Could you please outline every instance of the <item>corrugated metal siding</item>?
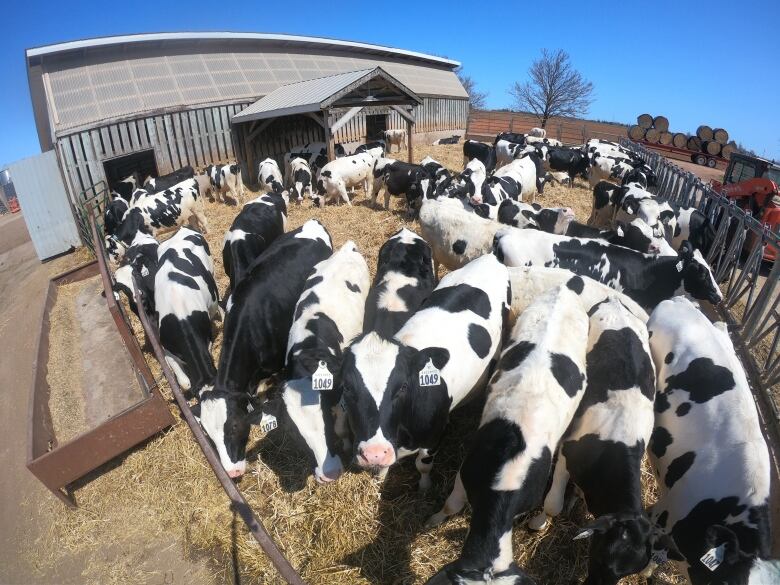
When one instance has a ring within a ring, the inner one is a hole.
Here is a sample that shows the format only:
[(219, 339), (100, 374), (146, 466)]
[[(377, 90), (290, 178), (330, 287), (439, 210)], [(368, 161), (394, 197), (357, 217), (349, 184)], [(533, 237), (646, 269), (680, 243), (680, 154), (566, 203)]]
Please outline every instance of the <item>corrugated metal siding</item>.
[(42, 154), (15, 162), (8, 167), (23, 213), (24, 218), (37, 255), (42, 260), (60, 254), (81, 243), (78, 231), (70, 208), (60, 172), (55, 151), (51, 150)]
[(209, 164), (236, 160), (231, 131), (230, 118), (249, 104), (240, 103), (233, 105), (220, 106), (153, 116), (105, 126), (61, 137), (57, 142), (73, 201), (84, 190), (105, 178), (103, 161), (143, 150), (154, 150), (158, 173), (164, 174), (187, 165), (197, 168)]
[(180, 49), (141, 46), (114, 48), (83, 54), (66, 54), (47, 57), (43, 65), (51, 92), (56, 134), (91, 124), (107, 123), (120, 118), (138, 116), (165, 109), (232, 101), (253, 101), (284, 84), (344, 72), (381, 67), (413, 91), (421, 95), (465, 98), (466, 94), (456, 75), (450, 69), (399, 62), (390, 59), (361, 57), (358, 53), (341, 52), (333, 55), (266, 51), (258, 47), (258, 52), (238, 52), (233, 49), (184, 46)]

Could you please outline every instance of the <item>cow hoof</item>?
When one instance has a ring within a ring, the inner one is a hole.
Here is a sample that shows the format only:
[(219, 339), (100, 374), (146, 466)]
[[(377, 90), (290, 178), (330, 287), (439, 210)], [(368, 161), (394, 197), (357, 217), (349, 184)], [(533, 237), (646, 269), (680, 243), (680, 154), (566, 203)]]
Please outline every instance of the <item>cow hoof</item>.
[(425, 529), (432, 529), (438, 526), (443, 523), (446, 519), (446, 515), (441, 512), (437, 512), (430, 517), (428, 519), (425, 523), (424, 526)]
[(548, 521), (546, 514), (543, 511), (530, 520), (528, 524), (528, 528), (535, 531), (540, 531), (546, 528)]
[(427, 492), (430, 488), (432, 484), (432, 481), (429, 476), (421, 476), (418, 486), (418, 491), (422, 493)]

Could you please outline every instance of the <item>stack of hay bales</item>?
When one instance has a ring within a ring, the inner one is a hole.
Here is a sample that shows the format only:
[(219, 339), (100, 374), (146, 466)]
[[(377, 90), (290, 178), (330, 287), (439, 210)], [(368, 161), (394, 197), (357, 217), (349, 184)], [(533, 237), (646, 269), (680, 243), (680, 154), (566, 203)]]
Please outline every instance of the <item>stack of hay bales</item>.
[(678, 148), (684, 148), (696, 152), (700, 152), (713, 156), (721, 156), (727, 159), (736, 148), (736, 144), (734, 141), (729, 142), (729, 134), (724, 128), (714, 128), (704, 125), (698, 127), (695, 135), (687, 135), (679, 132), (669, 133), (669, 120), (663, 116), (654, 117), (648, 114), (642, 114), (637, 117), (637, 125), (629, 126), (628, 135), (632, 140), (643, 140), (652, 144), (671, 145)]

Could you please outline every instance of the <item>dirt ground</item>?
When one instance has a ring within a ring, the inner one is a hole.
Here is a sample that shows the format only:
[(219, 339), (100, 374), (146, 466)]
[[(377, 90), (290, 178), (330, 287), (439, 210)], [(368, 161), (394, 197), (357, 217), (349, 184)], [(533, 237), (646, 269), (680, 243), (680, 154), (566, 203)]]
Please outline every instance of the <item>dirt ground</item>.
[[(27, 410), (28, 396), (32, 381), (34, 348), (45, 291), (50, 277), (71, 268), (84, 259), (84, 254), (72, 254), (41, 265), (36, 256), (21, 214), (0, 217), (0, 337), (2, 344), (0, 357), (0, 488), (0, 585), (55, 584), (60, 585), (85, 583), (85, 554), (64, 555), (56, 565), (43, 570), (32, 566), (23, 559), (27, 546), (46, 533), (54, 518), (48, 515), (53, 497), (25, 467), (27, 443)], [(204, 562), (185, 560), (176, 541), (150, 540), (106, 547), (104, 555), (120, 558), (127, 547), (142, 551), (141, 557), (148, 571), (159, 573), (159, 584), (186, 583), (209, 585), (213, 582)]]

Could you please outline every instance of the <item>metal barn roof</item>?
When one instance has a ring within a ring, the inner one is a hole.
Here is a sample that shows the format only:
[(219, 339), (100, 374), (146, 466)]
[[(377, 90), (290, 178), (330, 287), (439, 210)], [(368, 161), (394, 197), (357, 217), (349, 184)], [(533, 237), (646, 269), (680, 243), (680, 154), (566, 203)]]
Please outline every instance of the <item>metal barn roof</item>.
[(333, 97), (354, 84), (370, 84), (372, 80), (377, 79), (385, 86), (389, 85), (399, 94), (409, 101), (421, 104), (422, 100), (397, 80), (378, 67), (371, 69), (365, 69), (312, 79), (283, 86), (260, 99), (232, 117), (232, 122), (243, 122), (302, 113), (319, 111), (330, 104)]

